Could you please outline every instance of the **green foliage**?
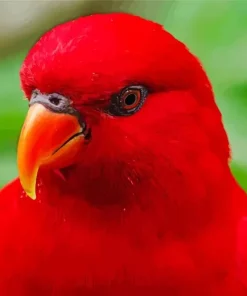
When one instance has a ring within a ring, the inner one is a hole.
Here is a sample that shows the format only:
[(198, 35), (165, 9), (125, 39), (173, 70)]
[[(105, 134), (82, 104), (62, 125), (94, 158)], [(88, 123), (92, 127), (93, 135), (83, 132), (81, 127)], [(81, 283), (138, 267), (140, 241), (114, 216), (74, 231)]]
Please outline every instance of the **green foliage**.
[(13, 178), (17, 175), (16, 160), (16, 146), (19, 134), (25, 115), (27, 108), (27, 102), (24, 101), (22, 92), (19, 87), (19, 69), (24, 55), (17, 55), (0, 62), (0, 82), (1, 80), (0, 95), (1, 104), (0, 113), (0, 186), (1, 186)]
[[(247, 7), (243, 1), (199, 1), (189, 1), (183, 0), (175, 2), (167, 7), (167, 2), (156, 1), (157, 5), (152, 0), (135, 3), (130, 6), (129, 10), (164, 24), (166, 28), (179, 39), (185, 42), (188, 46), (201, 60), (213, 84), (217, 102), (222, 112), (225, 125), (231, 142), (233, 159), (232, 170), (242, 186), (247, 190), (247, 139), (246, 135), (247, 117), (247, 86), (246, 82), (247, 74), (247, 61), (246, 57), (247, 41), (246, 29), (247, 23)], [(0, 62), (0, 79), (1, 83), (0, 92), (1, 105), (0, 112), (0, 186), (15, 177), (17, 173), (15, 162), (16, 154), (16, 145), (19, 133), (27, 108), (27, 102), (22, 99), (23, 95), (19, 88), (19, 79), (18, 74), (20, 65), (25, 53), (14, 55)]]

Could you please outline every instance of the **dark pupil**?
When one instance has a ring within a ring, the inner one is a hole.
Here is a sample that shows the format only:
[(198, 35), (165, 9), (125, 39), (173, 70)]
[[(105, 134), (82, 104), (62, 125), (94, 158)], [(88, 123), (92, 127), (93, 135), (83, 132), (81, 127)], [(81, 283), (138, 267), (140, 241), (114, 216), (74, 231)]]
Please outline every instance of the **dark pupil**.
[(136, 100), (136, 95), (134, 94), (129, 94), (125, 99), (125, 105), (130, 106), (134, 104)]

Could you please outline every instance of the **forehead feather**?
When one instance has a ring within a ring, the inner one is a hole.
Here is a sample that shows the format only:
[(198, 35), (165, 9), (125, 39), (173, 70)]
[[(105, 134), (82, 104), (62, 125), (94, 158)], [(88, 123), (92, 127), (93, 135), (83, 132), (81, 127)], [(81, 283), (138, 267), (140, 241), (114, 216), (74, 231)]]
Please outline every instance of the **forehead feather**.
[(20, 73), (22, 86), (28, 98), (33, 89), (37, 88), (44, 92), (60, 92), (65, 94), (74, 93), (104, 93), (116, 91), (127, 83), (142, 83), (151, 86), (160, 86), (174, 82), (172, 78), (173, 74), (178, 76), (182, 67), (186, 67), (184, 60), (191, 59), (191, 55), (185, 49), (184, 45), (178, 41), (157, 24), (129, 14), (115, 13), (117, 14), (106, 14), (83, 17), (58, 26), (43, 35), (30, 51), (25, 60)]

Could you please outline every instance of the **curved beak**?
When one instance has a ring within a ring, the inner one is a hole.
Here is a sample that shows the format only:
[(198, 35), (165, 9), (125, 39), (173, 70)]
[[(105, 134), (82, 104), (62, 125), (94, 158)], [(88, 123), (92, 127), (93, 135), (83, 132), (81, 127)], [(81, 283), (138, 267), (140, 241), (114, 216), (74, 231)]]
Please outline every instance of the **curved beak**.
[(57, 113), (50, 110), (50, 109), (39, 103), (36, 103), (30, 106), (28, 113), (21, 132), (18, 145), (17, 158), (20, 181), (23, 188), (29, 197), (36, 200), (36, 180), (39, 168), (44, 165), (54, 166), (56, 168), (61, 168), (69, 165), (75, 162), (76, 157), (82, 146), (84, 140), (83, 129), (77, 117), (73, 115), (65, 113)]

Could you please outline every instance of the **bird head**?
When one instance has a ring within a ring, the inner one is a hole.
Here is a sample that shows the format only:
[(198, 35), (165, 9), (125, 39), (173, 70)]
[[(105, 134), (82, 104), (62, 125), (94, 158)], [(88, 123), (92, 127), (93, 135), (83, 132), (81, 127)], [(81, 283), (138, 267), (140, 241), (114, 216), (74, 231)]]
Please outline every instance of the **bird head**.
[(143, 182), (167, 182), (167, 186), (177, 179), (182, 170), (197, 172), (198, 163), (196, 160), (208, 149), (222, 161), (226, 163), (229, 155), (227, 138), (221, 122), (221, 117), (215, 103), (211, 86), (205, 73), (197, 59), (191, 54), (184, 44), (180, 42), (156, 23), (126, 13), (115, 13), (83, 17), (57, 26), (42, 36), (29, 52), (23, 63), (20, 73), (22, 89), (29, 101), (29, 110), (21, 132), (18, 147), (18, 164), (21, 183), (29, 197), (35, 198), (36, 178), (40, 169), (57, 170), (80, 167), (80, 173), (84, 179), (99, 176), (104, 184), (108, 178), (119, 187), (121, 183), (132, 187)]

